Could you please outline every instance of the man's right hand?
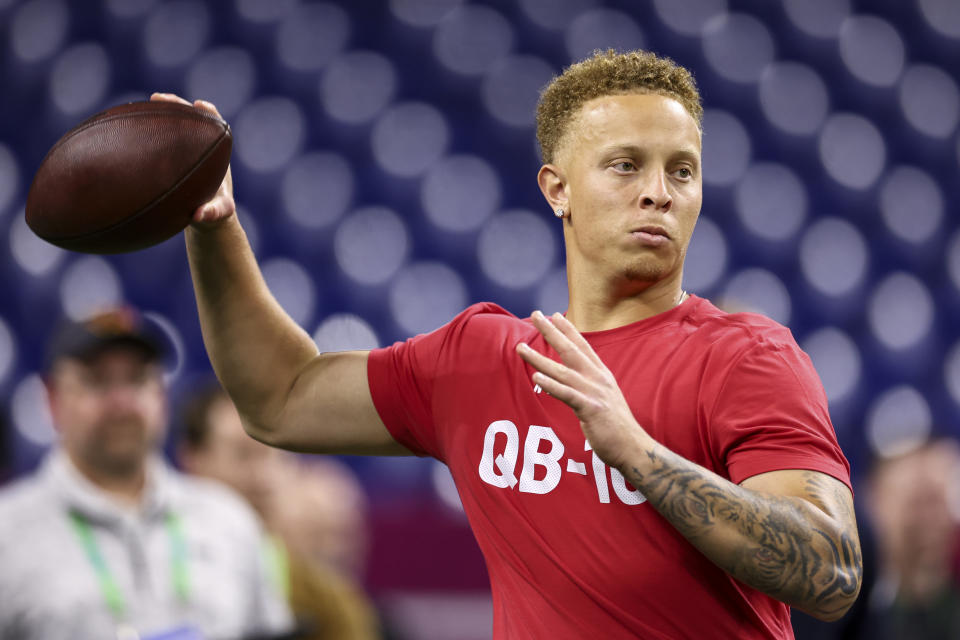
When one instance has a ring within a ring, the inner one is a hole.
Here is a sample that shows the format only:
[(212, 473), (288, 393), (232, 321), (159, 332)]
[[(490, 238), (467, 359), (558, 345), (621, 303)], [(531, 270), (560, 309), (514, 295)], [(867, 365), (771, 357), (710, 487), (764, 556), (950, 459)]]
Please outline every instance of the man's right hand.
[[(194, 228), (203, 229), (217, 226), (225, 220), (235, 214), (236, 208), (233, 195), (232, 178), (230, 167), (228, 166), (225, 176), (217, 192), (211, 200), (197, 208), (192, 217), (192, 224)], [(150, 101), (159, 101), (176, 102), (204, 110), (223, 120), (221, 115), (213, 104), (203, 100), (197, 100), (192, 103), (177, 95), (168, 93), (153, 93), (150, 97)]]

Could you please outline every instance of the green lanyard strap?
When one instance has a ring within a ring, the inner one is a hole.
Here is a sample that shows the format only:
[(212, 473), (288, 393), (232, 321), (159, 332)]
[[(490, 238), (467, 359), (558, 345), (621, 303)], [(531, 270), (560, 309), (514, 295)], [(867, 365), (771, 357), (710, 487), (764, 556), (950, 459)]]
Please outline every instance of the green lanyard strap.
[(182, 520), (175, 514), (170, 512), (165, 520), (170, 546), (171, 556), (170, 560), (174, 591), (181, 604), (187, 604), (190, 599), (190, 582), (187, 559), (188, 557), (185, 536), (183, 532)]
[[(106, 604), (116, 620), (124, 620), (126, 611), (126, 603), (119, 587), (107, 564), (88, 521), (76, 511), (71, 511), (70, 515), (73, 527), (96, 574)], [(186, 543), (181, 519), (175, 514), (171, 513), (164, 519), (170, 544), (170, 563), (173, 588), (178, 600), (184, 605), (190, 601), (190, 583), (187, 559)]]
[(289, 599), (290, 585), (290, 578), (289, 557), (284, 543), (277, 537), (271, 535), (264, 538), (261, 550), (267, 569), (269, 578), (276, 590), (283, 596), (284, 600)]
[(71, 512), (71, 519), (75, 530), (96, 573), (104, 599), (114, 618), (120, 619), (124, 618), (125, 605), (123, 596), (103, 557), (99, 546), (87, 521), (76, 512)]

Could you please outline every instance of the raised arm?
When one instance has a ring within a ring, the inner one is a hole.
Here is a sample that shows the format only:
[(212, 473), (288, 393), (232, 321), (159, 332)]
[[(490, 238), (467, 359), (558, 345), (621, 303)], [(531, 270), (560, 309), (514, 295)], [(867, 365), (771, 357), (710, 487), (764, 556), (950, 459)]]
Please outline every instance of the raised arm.
[[(367, 352), (356, 351), (319, 354), (313, 339), (286, 314), (268, 289), (236, 214), (230, 170), (215, 197), (195, 212), (192, 225), (184, 232), (204, 343), (216, 375), (236, 405), (248, 434), (265, 443), (293, 450), (335, 453), (395, 454), (408, 453), (389, 434), (374, 407), (367, 382)], [(168, 94), (154, 94), (151, 99), (187, 102)], [(216, 112), (213, 105), (199, 100), (194, 106)]]
[(812, 471), (784, 470), (757, 475), (737, 485), (657, 444), (636, 421), (614, 378), (576, 329), (559, 313), (551, 319), (535, 313), (533, 323), (563, 359), (562, 365), (520, 344), (517, 353), (537, 370), (533, 381), (572, 408), (580, 420), (585, 435), (600, 459), (619, 471), (647, 498), (648, 502), (709, 559), (743, 583), (821, 619), (834, 620), (842, 616), (855, 601), (861, 585), (862, 563), (851, 493), (844, 484), (828, 475)]

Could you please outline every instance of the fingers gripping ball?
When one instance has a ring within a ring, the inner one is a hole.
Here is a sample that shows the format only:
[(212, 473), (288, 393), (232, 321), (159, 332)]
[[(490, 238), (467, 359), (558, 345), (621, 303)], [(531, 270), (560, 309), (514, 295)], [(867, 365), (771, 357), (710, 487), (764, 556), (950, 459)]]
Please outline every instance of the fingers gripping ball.
[(229, 165), (233, 137), (228, 124), (210, 112), (179, 103), (155, 101), (124, 104), (94, 115), (65, 134), (49, 151), (35, 175), (26, 203), (26, 223), (39, 237), (62, 248), (89, 253), (108, 254), (134, 251), (157, 244), (180, 232), (190, 223), (193, 212), (215, 195)]

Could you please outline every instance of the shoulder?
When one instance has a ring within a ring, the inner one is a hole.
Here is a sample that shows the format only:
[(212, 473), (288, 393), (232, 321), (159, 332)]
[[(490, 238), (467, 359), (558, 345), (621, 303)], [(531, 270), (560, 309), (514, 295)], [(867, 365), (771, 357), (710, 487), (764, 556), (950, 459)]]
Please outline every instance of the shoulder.
[[(789, 328), (761, 314), (749, 312), (725, 313), (705, 301), (706, 308), (699, 314), (696, 345), (700, 347), (709, 387), (725, 393), (735, 389), (742, 389), (758, 401), (773, 394), (782, 399), (801, 391), (796, 397), (819, 403), (825, 402), (823, 388), (812, 361), (797, 343)], [(766, 395), (757, 392), (761, 387)]]
[(532, 327), (529, 321), (522, 320), (510, 312), (496, 304), (488, 302), (481, 302), (469, 306), (452, 320), (450, 325), (470, 330), (474, 332), (486, 332), (513, 331), (527, 327)]
[(0, 572), (0, 582), (10, 586), (10, 579), (19, 576), (33, 564), (40, 562), (39, 558), (46, 555), (60, 540), (61, 529), (67, 524), (66, 511), (58, 497), (45, 484), (42, 477), (35, 473), (7, 485), (0, 490), (0, 565), (6, 569)]
[(33, 502), (32, 497), (37, 491), (36, 480), (34, 475), (29, 475), (15, 479), (8, 484), (0, 488), (0, 514), (7, 515), (11, 515), (16, 513), (23, 509)]
[(480, 303), (470, 306), (452, 322), (443, 337), (437, 351), (440, 361), (461, 372), (483, 370), (502, 362), (503, 358), (513, 358), (517, 342), (533, 340), (537, 333), (529, 319), (521, 319), (496, 304), (488, 303)]
[(8, 534), (11, 530), (19, 532), (26, 526), (30, 526), (38, 520), (47, 517), (50, 511), (55, 508), (52, 495), (47, 492), (38, 474), (34, 473), (14, 481), (0, 489), (0, 536)]
[(705, 299), (686, 319), (697, 327), (693, 334), (699, 343), (721, 350), (727, 355), (738, 353), (744, 353), (757, 349), (768, 351), (794, 350), (799, 348), (789, 328), (761, 314), (752, 312), (727, 312), (718, 308)]
[(529, 321), (520, 319), (508, 311), (493, 303), (483, 302), (469, 306), (440, 328), (428, 333), (418, 335), (379, 351), (387, 351), (412, 347), (421, 354), (428, 355), (431, 359), (442, 353), (468, 355), (474, 351), (487, 352), (492, 345), (513, 343), (535, 330)]
[(521, 319), (505, 309), (493, 303), (485, 302), (472, 305), (460, 314), (463, 329), (472, 337), (481, 337), (486, 336), (499, 337), (519, 335), (529, 333), (536, 333), (531, 321), (527, 319)]

